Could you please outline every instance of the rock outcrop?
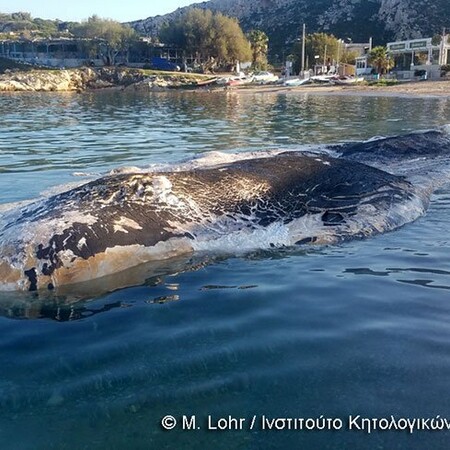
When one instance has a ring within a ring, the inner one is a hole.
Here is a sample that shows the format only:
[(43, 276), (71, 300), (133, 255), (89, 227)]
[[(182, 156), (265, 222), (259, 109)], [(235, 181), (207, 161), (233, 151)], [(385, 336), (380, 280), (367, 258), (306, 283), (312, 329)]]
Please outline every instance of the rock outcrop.
[(10, 71), (0, 76), (0, 91), (83, 91), (89, 89), (97, 89), (113, 87), (132, 89), (160, 90), (196, 82), (195, 78), (181, 74), (177, 75), (166, 74), (162, 75), (149, 75), (144, 71), (136, 69), (108, 68), (95, 69), (89, 68), (54, 70)]
[(24, 72), (10, 72), (0, 75), (0, 91), (72, 91), (83, 90), (89, 87), (93, 88), (100, 87), (112, 86), (112, 84), (102, 79), (98, 72), (89, 68), (84, 69), (62, 70), (35, 70)]

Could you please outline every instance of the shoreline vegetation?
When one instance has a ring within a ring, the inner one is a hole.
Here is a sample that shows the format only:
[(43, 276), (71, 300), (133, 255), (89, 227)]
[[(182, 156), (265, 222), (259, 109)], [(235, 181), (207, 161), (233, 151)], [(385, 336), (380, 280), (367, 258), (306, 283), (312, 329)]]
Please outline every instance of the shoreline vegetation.
[(365, 83), (347, 86), (331, 85), (310, 85), (291, 87), (273, 84), (261, 85), (245, 85), (233, 87), (214, 87), (201, 84), (213, 77), (210, 75), (159, 71), (117, 67), (105, 67), (101, 68), (91, 68), (43, 70), (34, 69), (28, 70), (17, 69), (7, 70), (0, 77), (0, 92), (79, 92), (102, 89), (118, 89), (128, 91), (157, 91), (173, 89), (206, 92), (226, 90), (243, 93), (289, 93), (293, 92), (308, 93), (407, 96), (435, 96), (450, 97), (450, 80), (446, 79), (435, 81), (404, 82), (391, 85), (382, 83), (369, 85)]

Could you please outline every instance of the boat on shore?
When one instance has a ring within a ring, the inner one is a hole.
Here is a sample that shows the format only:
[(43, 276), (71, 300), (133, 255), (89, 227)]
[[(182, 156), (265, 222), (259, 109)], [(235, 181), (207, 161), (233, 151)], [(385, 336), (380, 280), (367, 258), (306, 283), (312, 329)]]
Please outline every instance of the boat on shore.
[(356, 83), (364, 81), (364, 78), (362, 77), (346, 76), (348, 77), (341, 77), (329, 80), (331, 84), (340, 85), (352, 85)]
[(259, 84), (265, 84), (276, 83), (279, 79), (279, 77), (271, 72), (264, 71), (253, 73), (252, 82)]
[(226, 86), (237, 86), (242, 85), (249, 84), (253, 81), (253, 77), (249, 77), (245, 76), (244, 77), (238, 76), (236, 77), (231, 77), (226, 84)]
[(297, 78), (293, 79), (290, 79), (285, 81), (284, 84), (286, 86), (298, 86), (305, 85), (313, 83), (312, 82), (310, 78), (300, 79), (301, 78)]
[(318, 75), (310, 77), (310, 80), (315, 83), (330, 83), (333, 78), (335, 78), (335, 75)]
[(199, 87), (208, 86), (214, 84), (216, 84), (218, 78), (217, 77), (213, 77), (205, 80), (198, 80), (194, 86)]

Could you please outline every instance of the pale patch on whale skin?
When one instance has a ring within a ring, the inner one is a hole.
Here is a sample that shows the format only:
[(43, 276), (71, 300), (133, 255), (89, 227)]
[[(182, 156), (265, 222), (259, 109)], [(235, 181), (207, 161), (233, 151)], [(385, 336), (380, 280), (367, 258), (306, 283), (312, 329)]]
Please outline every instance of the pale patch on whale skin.
[(19, 281), (23, 276), (22, 271), (18, 268), (13, 267), (5, 261), (0, 261), (0, 287), (4, 290), (12, 290), (19, 289)]
[[(15, 286), (16, 289), (25, 290), (29, 289), (29, 279), (24, 276), (25, 271), (35, 268), (38, 272), (42, 270), (43, 262), (36, 257), (36, 243), (48, 241), (55, 235), (61, 233), (76, 222), (87, 226), (95, 224), (98, 219), (90, 214), (83, 214), (74, 210), (69, 210), (64, 216), (47, 220), (39, 218), (35, 221), (31, 220), (25, 220), (13, 227), (1, 229), (0, 250), (2, 257), (2, 268), (0, 274), (0, 288), (6, 289), (7, 286)], [(37, 284), (47, 287), (49, 283), (53, 283), (52, 278), (44, 276), (42, 282)], [(8, 214), (1, 218), (4, 220), (11, 220), (11, 216), (17, 218), (17, 211)], [(32, 204), (19, 211), (25, 216), (33, 206)], [(78, 243), (81, 247), (86, 244), (86, 240), (81, 238)]]
[(56, 286), (70, 285), (84, 282), (114, 274), (130, 268), (130, 261), (132, 261), (131, 266), (137, 266), (153, 260), (162, 260), (193, 252), (193, 248), (188, 239), (170, 239), (167, 241), (158, 243), (153, 247), (145, 247), (141, 245), (119, 246), (108, 248), (103, 252), (96, 255), (86, 260), (77, 258), (75, 261), (71, 262), (69, 256), (66, 264), (55, 271), (51, 278), (42, 281), (38, 288), (46, 288), (46, 282), (50, 281)]
[(85, 247), (87, 242), (85, 237), (84, 237), (80, 239), (77, 245), (77, 248), (81, 250), (84, 245)]
[[(160, 242), (152, 247), (145, 247), (141, 245), (119, 246), (110, 248), (87, 259), (75, 258), (72, 251), (66, 250), (59, 254), (63, 266), (54, 271), (51, 276), (40, 275), (37, 279), (36, 289), (47, 289), (49, 284), (60, 286), (82, 283), (93, 279), (105, 277), (125, 270), (131, 267), (146, 263), (153, 260), (162, 260), (193, 252), (193, 248), (190, 241), (185, 239), (170, 239), (164, 242)], [(0, 264), (0, 287), (4, 290), (28, 290), (30, 281), (25, 277), (22, 270), (18, 268), (13, 268), (3, 260)], [(39, 259), (29, 257), (26, 266), (39, 268), (40, 264)]]
[(118, 231), (126, 233), (128, 233), (128, 232), (127, 228), (137, 230), (142, 230), (142, 227), (136, 222), (131, 219), (125, 217), (121, 217), (120, 219), (115, 221), (114, 224), (114, 232), (118, 232)]
[(168, 198), (172, 192), (172, 184), (169, 179), (165, 176), (161, 175), (162, 176), (154, 176), (152, 183), (154, 199), (156, 201), (163, 202), (161, 201), (169, 200), (170, 204), (170, 197)]

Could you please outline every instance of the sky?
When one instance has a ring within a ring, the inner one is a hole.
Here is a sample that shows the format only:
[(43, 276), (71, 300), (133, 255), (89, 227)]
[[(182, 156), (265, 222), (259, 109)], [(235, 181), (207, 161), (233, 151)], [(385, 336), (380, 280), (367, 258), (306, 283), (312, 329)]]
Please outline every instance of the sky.
[(101, 17), (113, 19), (122, 22), (143, 19), (152, 16), (165, 14), (173, 11), (178, 8), (202, 1), (201, 0), (110, 0), (101, 2), (96, 0), (77, 0), (73, 1), (55, 0), (0, 0), (0, 12), (7, 13), (22, 11), (31, 13), (34, 18), (38, 17), (46, 19), (56, 19), (78, 21), (85, 19), (95, 14)]

